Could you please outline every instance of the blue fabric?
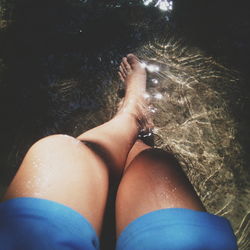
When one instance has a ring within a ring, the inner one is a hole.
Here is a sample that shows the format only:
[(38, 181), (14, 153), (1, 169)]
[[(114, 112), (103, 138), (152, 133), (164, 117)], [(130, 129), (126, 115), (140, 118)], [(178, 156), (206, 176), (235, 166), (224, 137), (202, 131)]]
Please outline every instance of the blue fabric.
[(222, 217), (213, 215), (205, 212), (200, 212), (187, 209), (177, 208), (171, 208), (169, 209), (164, 209), (155, 211), (142, 216), (132, 222), (123, 230), (117, 242), (116, 250), (237, 250), (237, 245), (236, 240), (231, 227), (229, 221)]
[(70, 208), (58, 203), (44, 199), (32, 198), (16, 198), (0, 203), (0, 249), (3, 250), (78, 250), (94, 250), (99, 249), (99, 241), (95, 232), (95, 231), (91, 225), (82, 215)]
[[(99, 241), (94, 229), (91, 225), (82, 215), (70, 208), (58, 203), (44, 199), (32, 198), (16, 198), (0, 203), (0, 249), (7, 250), (92, 250), (99, 249)], [(236, 240), (229, 222), (224, 218), (204, 212), (199, 212), (187, 209), (175, 208), (159, 210), (149, 213), (138, 218), (129, 224), (121, 234), (117, 242), (116, 250), (213, 250), (233, 250), (237, 249)]]

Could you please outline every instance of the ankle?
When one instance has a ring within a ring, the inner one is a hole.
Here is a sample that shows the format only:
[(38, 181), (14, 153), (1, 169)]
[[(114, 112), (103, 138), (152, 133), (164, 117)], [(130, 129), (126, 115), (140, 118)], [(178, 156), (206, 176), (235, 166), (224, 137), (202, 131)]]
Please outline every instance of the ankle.
[(141, 123), (138, 117), (138, 115), (123, 108), (121, 108), (116, 114), (116, 115), (112, 118), (116, 120), (117, 119), (123, 120), (123, 124), (127, 122), (129, 122), (129, 124), (133, 125), (137, 128), (138, 132), (138, 135), (141, 130), (141, 125), (140, 125)]

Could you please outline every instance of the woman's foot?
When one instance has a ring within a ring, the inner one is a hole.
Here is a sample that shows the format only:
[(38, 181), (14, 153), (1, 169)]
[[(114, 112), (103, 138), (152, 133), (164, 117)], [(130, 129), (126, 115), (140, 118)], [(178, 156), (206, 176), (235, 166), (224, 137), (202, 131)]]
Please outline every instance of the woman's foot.
[(146, 89), (146, 70), (141, 65), (138, 58), (134, 54), (129, 54), (123, 58), (119, 68), (120, 71), (118, 73), (125, 86), (125, 96), (119, 105), (119, 109), (118, 114), (127, 113), (131, 114), (135, 116), (140, 126), (140, 130), (148, 130), (153, 127), (152, 121), (150, 118), (148, 110), (148, 105), (147, 101), (145, 97)]
[(118, 72), (120, 79), (124, 82), (126, 90), (126, 92), (130, 91), (133, 92), (138, 95), (139, 94), (144, 93), (146, 90), (146, 72), (145, 68), (142, 67), (141, 64), (136, 56), (132, 54), (128, 54), (127, 57), (123, 57), (122, 61), (119, 68), (120, 72)]

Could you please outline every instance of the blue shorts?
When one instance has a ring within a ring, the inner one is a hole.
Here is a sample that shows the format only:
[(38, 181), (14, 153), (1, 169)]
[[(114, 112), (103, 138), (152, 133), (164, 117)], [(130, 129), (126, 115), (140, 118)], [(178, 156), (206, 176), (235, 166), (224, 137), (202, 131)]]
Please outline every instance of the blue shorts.
[[(16, 198), (0, 203), (0, 250), (7, 250), (94, 250), (99, 249), (99, 240), (92, 226), (82, 215), (70, 208), (61, 204), (49, 200), (34, 198)], [(236, 239), (234, 235), (229, 222), (224, 218), (204, 212), (199, 212), (187, 209), (175, 208), (159, 210), (149, 213), (138, 218), (128, 225), (121, 234), (117, 242), (116, 250), (162, 250), (166, 249), (171, 250), (233, 250), (237, 249)]]

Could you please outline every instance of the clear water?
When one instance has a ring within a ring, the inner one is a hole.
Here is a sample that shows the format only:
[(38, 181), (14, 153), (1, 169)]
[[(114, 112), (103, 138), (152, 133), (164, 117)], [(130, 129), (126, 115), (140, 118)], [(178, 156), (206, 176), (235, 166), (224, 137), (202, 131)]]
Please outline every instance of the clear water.
[[(137, 1), (73, 1), (56, 1), (52, 4), (48, 1), (25, 1), (21, 4), (1, 0), (0, 5), (1, 50), (0, 59), (1, 82), (0, 86), (1, 104), (1, 145), (3, 149), (1, 156), (1, 181), (3, 190), (17, 169), (24, 154), (29, 146), (37, 139), (53, 133), (66, 133), (74, 136), (111, 118), (115, 112), (119, 98), (117, 94), (122, 85), (117, 76), (117, 70), (121, 57), (129, 52), (136, 53), (147, 67), (148, 73), (148, 96), (152, 102), (151, 110), (155, 123), (154, 136), (156, 146), (170, 150), (177, 156), (208, 211), (228, 218), (231, 222), (238, 240), (239, 249), (245, 250), (250, 248), (249, 236), (250, 232), (249, 218), (250, 198), (248, 161), (247, 153), (249, 145), (247, 112), (249, 105), (246, 85), (242, 76), (245, 72), (244, 64), (231, 64), (234, 58), (226, 55), (230, 48), (230, 42), (225, 43), (225, 50), (219, 44), (211, 46), (214, 37), (218, 35), (211, 20), (207, 20), (211, 27), (204, 33), (195, 26), (195, 17), (188, 19), (190, 26), (181, 23), (182, 18), (187, 17), (191, 7), (178, 1), (155, 1), (151, 0)], [(244, 57), (240, 49), (246, 50), (244, 37), (238, 32), (235, 39), (239, 55)], [(195, 1), (189, 1), (196, 4), (194, 8), (205, 10)], [(207, 4), (208, 12), (217, 6)], [(192, 33), (189, 37), (185, 31), (186, 27)], [(209, 40), (201, 36), (209, 32)], [(245, 20), (244, 27), (249, 24), (250, 20)], [(239, 71), (232, 70), (233, 66)]]

